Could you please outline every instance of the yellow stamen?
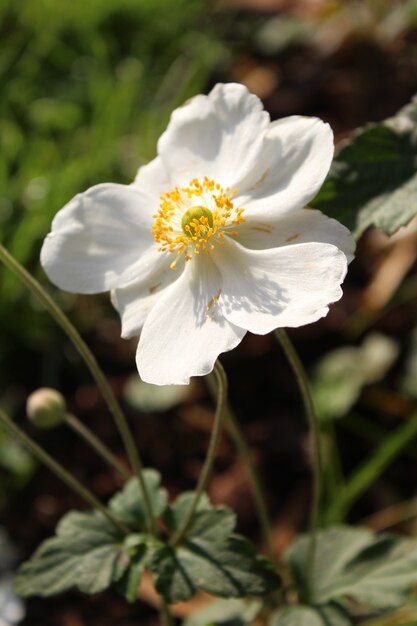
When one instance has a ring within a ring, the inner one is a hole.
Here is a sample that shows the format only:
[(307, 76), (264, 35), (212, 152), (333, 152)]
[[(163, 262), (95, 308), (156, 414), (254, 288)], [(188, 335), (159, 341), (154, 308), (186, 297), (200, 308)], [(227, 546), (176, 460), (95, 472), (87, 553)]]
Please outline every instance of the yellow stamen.
[[(243, 208), (234, 206), (233, 199), (237, 191), (224, 188), (218, 183), (205, 177), (201, 183), (198, 179), (192, 179), (187, 187), (180, 188), (176, 187), (160, 196), (161, 201), (159, 210), (154, 216), (155, 221), (152, 228), (152, 233), (156, 242), (160, 244), (159, 251), (164, 252), (175, 252), (179, 255), (184, 254), (186, 262), (199, 254), (201, 250), (208, 254), (214, 250), (217, 243), (224, 246), (223, 235), (237, 236), (238, 232), (235, 227), (245, 221)], [(176, 260), (171, 265), (172, 270), (176, 268)]]

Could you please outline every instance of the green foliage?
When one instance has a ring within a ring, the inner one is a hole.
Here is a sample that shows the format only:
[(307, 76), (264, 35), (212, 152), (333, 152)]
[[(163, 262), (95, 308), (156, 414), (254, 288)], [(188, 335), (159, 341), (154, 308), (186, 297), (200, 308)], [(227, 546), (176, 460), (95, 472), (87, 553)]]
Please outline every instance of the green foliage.
[(22, 596), (40, 595), (52, 596), (74, 587), (85, 593), (95, 594), (109, 587), (113, 580), (117, 563), (125, 558), (122, 546), (123, 538), (117, 531), (99, 512), (70, 512), (61, 521), (57, 528), (56, 536), (44, 542), (37, 551), (32, 559), (21, 567), (15, 579), (15, 591)]
[(189, 391), (188, 386), (180, 385), (156, 385), (145, 383), (135, 374), (129, 378), (124, 388), (124, 397), (133, 407), (144, 412), (164, 412), (174, 407), (185, 399)]
[(323, 420), (339, 418), (347, 414), (358, 399), (363, 386), (379, 381), (387, 372), (394, 362), (398, 354), (398, 346), (392, 339), (377, 333), (369, 335), (360, 347), (352, 346), (341, 347), (329, 353), (320, 361), (315, 370), (311, 388), (318, 417)]
[[(146, 517), (144, 500), (138, 479), (133, 478), (124, 486), (123, 490), (116, 494), (109, 503), (109, 507), (119, 519), (135, 532), (139, 532), (145, 529), (145, 525)], [(164, 510), (167, 502), (167, 494), (165, 490), (160, 487), (160, 477), (159, 473), (151, 469), (147, 469), (144, 473), (144, 479), (150, 496), (151, 506), (155, 517), (159, 517)]]
[[(0, 216), (3, 220), (3, 235), (13, 253), (22, 261), (30, 260), (34, 243), (48, 231), (52, 215), (73, 195), (90, 185), (105, 180), (130, 181), (140, 164), (153, 156), (156, 140), (175, 105), (202, 89), (210, 69), (220, 53), (213, 23), (207, 20), (202, 0), (157, 1), (89, 2), (63, 0), (58, 11), (50, 0), (35, 2), (25, 0), (19, 3), (5, 2), (0, 9), (0, 20), (3, 45), (0, 57), (0, 73), (7, 86), (0, 107), (0, 179), (7, 194), (0, 198)], [(202, 36), (200, 26), (204, 18), (206, 27)]]
[(399, 455), (417, 435), (417, 412), (414, 412), (405, 420), (391, 432), (389, 436), (384, 438), (371, 456), (362, 463), (349, 477), (344, 486), (333, 498), (330, 503), (326, 515), (327, 521), (334, 522), (342, 521), (345, 517), (348, 510), (359, 497), (382, 475), (384, 471)]
[[(192, 597), (199, 588), (223, 597), (241, 597), (266, 594), (278, 584), (269, 562), (257, 556), (247, 540), (233, 533), (235, 522), (234, 513), (225, 507), (212, 507), (206, 497), (202, 498), (196, 514), (181, 544), (173, 548), (169, 542), (146, 534), (145, 525), (144, 503), (137, 479), (133, 479), (109, 502), (109, 510), (132, 531), (126, 536), (98, 512), (70, 512), (59, 523), (55, 536), (42, 544), (31, 560), (21, 566), (15, 581), (15, 590), (23, 596), (37, 595), (52, 596), (75, 587), (84, 593), (95, 594), (114, 585), (130, 603), (136, 600), (138, 585), (146, 566), (155, 574), (155, 586), (169, 603)], [(160, 476), (155, 470), (145, 470), (144, 475), (149, 492), (154, 514), (164, 522), (167, 536), (176, 531), (187, 512), (194, 494), (184, 493), (173, 505), (167, 505), (166, 491), (160, 488)]]
[[(191, 598), (199, 588), (217, 596), (231, 598), (252, 595), (264, 595), (277, 586), (278, 582), (270, 564), (266, 559), (257, 557), (252, 546), (244, 537), (232, 534), (236, 523), (234, 512), (225, 507), (210, 507), (206, 501), (195, 515), (180, 546), (174, 547), (161, 543), (154, 553), (150, 566), (155, 575), (155, 585), (158, 591), (171, 603)], [(186, 502), (187, 498), (191, 498), (191, 494), (186, 494), (173, 506), (169, 508), (164, 516), (171, 532), (178, 529), (188, 509)]]
[(417, 584), (417, 544), (415, 540), (392, 535), (378, 536), (371, 531), (363, 528), (351, 528), (340, 526), (321, 531), (318, 535), (316, 556), (313, 575), (311, 579), (312, 588), (308, 590), (308, 582), (306, 578), (308, 553), (310, 539), (306, 536), (299, 539), (288, 550), (286, 559), (296, 585), (301, 597), (309, 597), (312, 604), (319, 605), (348, 598), (360, 604), (382, 610), (401, 606), (409, 595), (413, 585)]
[(417, 154), (417, 97), (409, 104), (399, 111), (397, 115), (380, 123), (370, 125), (356, 132), (350, 140), (345, 143), (334, 159), (330, 172), (321, 190), (312, 205), (345, 224), (359, 237), (368, 226), (376, 226), (390, 235), (409, 222), (417, 214), (417, 178), (416, 174)]
[(293, 607), (286, 607), (275, 612), (271, 617), (267, 626), (353, 626), (353, 623), (342, 607), (335, 604), (330, 604), (326, 606), (314, 607), (297, 606)]

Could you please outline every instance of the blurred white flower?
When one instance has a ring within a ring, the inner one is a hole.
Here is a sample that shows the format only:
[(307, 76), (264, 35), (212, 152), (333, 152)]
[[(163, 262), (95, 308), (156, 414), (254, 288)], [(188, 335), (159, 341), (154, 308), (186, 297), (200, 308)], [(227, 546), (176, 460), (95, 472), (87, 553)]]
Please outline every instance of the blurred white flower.
[(208, 96), (198, 95), (174, 112), (167, 129), (158, 142), (158, 157), (140, 169), (132, 185), (100, 184), (73, 198), (56, 216), (41, 253), (42, 264), (51, 281), (64, 290), (82, 293), (112, 292), (112, 301), (121, 316), (123, 338), (140, 335), (136, 362), (142, 379), (153, 384), (187, 384), (191, 376), (208, 374), (219, 354), (237, 346), (247, 330), (262, 335), (278, 327), (295, 327), (316, 321), (328, 313), (328, 305), (342, 297), (341, 285), (355, 246), (347, 228), (317, 211), (303, 207), (316, 195), (329, 169), (333, 154), (333, 135), (329, 126), (316, 118), (293, 116), (272, 123), (260, 100), (240, 84), (218, 84)]
[(0, 526), (0, 552), (1, 556), (0, 563), (0, 626), (15, 626), (25, 617), (25, 610), (23, 601), (13, 591), (12, 585), (13, 583), (13, 576), (12, 571), (17, 559), (16, 550), (8, 538), (4, 529)]
[(18, 624), (25, 617), (25, 610), (23, 602), (13, 591), (12, 585), (13, 583), (13, 576), (0, 576), (0, 626), (13, 626)]

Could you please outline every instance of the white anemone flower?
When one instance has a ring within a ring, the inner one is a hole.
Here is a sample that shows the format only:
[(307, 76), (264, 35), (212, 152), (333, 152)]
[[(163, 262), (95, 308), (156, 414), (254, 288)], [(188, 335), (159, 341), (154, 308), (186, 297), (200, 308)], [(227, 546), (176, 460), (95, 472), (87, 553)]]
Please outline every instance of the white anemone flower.
[(137, 352), (137, 367), (142, 380), (156, 384), (187, 384), (190, 377), (210, 373), (219, 354), (234, 348), (248, 331), (263, 335), (279, 327), (296, 327), (316, 321), (327, 314), (329, 305), (342, 297), (341, 287), (355, 246), (348, 230), (336, 221), (306, 206), (322, 185), (333, 158), (333, 136), (330, 127), (317, 118), (291, 116), (272, 123), (260, 100), (240, 84), (217, 84), (208, 96), (198, 95), (173, 112), (168, 127), (159, 140), (157, 157), (139, 170), (133, 184), (99, 184), (76, 196), (57, 214), (42, 249), (41, 262), (50, 280), (64, 290), (87, 294), (111, 291), (112, 302), (121, 317), (123, 338), (140, 335)]

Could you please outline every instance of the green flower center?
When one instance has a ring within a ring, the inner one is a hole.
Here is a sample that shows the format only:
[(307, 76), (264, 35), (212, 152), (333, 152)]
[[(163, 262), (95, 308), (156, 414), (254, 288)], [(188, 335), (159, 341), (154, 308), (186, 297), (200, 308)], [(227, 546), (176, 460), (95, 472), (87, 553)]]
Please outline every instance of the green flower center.
[(206, 235), (208, 231), (213, 229), (213, 215), (211, 211), (205, 207), (201, 206), (193, 206), (184, 213), (181, 224), (183, 232), (188, 236), (192, 237), (197, 236)]

